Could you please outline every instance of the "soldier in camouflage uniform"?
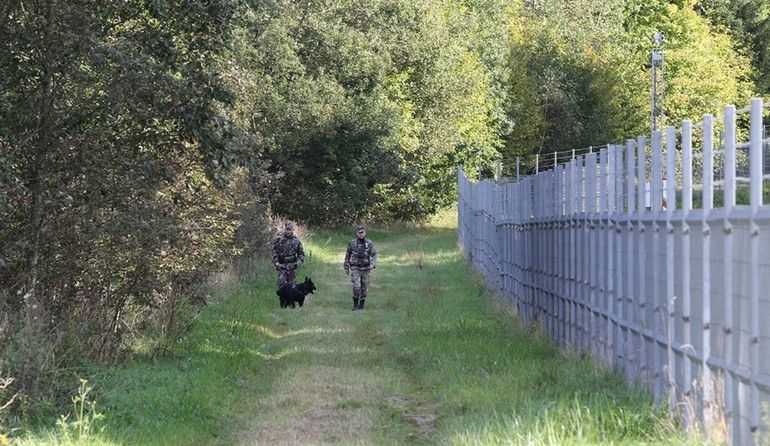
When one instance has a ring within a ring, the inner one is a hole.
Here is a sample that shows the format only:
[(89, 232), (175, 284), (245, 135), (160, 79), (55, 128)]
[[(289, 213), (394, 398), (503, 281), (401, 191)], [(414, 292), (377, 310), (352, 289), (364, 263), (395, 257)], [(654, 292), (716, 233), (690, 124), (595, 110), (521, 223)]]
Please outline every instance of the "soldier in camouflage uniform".
[(369, 276), (370, 271), (376, 267), (377, 259), (377, 253), (372, 241), (366, 238), (366, 230), (364, 226), (357, 226), (357, 238), (351, 240), (347, 248), (344, 263), (344, 268), (347, 274), (351, 274), (351, 280), (353, 284), (353, 306), (352, 310), (363, 310), (370, 281)]
[(296, 284), (296, 273), (299, 267), (303, 264), (305, 255), (302, 243), (298, 238), (294, 236), (294, 224), (287, 221), (284, 225), (284, 231), (283, 235), (276, 238), (273, 243), (272, 254), (272, 261), (278, 273), (278, 288), (287, 283), (294, 285)]

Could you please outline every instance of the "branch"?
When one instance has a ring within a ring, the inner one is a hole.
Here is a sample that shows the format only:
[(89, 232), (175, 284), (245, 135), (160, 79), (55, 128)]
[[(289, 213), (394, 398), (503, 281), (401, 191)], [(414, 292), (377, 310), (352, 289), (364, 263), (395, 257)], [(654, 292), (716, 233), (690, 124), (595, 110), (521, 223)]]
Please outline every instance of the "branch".
[[(5, 389), (9, 387), (12, 382), (13, 384), (14, 378), (0, 378), (0, 389)], [(1, 411), (10, 406), (15, 400), (15, 399), (18, 395), (18, 393), (12, 396), (10, 400), (5, 403), (4, 405), (0, 406), (0, 411)]]

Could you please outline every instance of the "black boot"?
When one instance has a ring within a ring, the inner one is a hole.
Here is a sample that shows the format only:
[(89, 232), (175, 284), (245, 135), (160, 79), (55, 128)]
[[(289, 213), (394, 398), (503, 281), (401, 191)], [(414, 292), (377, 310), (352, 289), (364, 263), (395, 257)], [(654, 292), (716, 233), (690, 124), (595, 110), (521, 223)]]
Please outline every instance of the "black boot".
[(353, 300), (353, 305), (352, 310), (354, 311), (359, 309), (359, 298), (354, 297)]
[(359, 309), (362, 310), (364, 309), (365, 299), (366, 298), (361, 298), (359, 301)]

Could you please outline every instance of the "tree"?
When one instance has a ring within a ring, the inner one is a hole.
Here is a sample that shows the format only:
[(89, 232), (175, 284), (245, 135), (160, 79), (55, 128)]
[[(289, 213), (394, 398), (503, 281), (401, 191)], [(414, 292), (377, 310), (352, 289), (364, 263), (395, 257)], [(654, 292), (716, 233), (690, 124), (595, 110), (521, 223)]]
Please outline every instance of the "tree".
[(234, 190), (225, 188), (231, 159), (227, 142), (229, 126), (216, 110), (230, 99), (217, 74), (215, 55), (226, 44), (228, 24), (235, 5), (229, 1), (110, 2), (41, 0), (33, 2), (6, 2), (2, 8), (0, 35), (0, 151), (5, 206), (0, 211), (0, 256), (6, 265), (0, 272), (2, 291), (0, 311), (10, 316), (13, 326), (1, 334), (2, 353), (31, 402), (56, 396), (55, 388), (73, 377), (65, 373), (82, 365), (83, 358), (108, 359), (123, 346), (124, 335), (137, 323), (160, 323), (167, 333), (180, 321), (177, 316), (204, 276), (231, 254), (235, 201)]
[(770, 44), (770, 5), (764, 0), (742, 0), (736, 1), (714, 0), (701, 0), (695, 4), (695, 10), (711, 21), (716, 27), (723, 28), (739, 43), (740, 49), (745, 50), (751, 59), (753, 71), (751, 77), (754, 81), (758, 92), (762, 94), (770, 93)]
[(391, 1), (302, 3), (288, 2), (258, 2), (250, 6), (239, 35), (232, 78), (238, 84), (240, 99), (234, 121), (254, 138), (253, 157), (267, 161), (268, 171), (277, 175), (270, 199), (274, 210), (289, 217), (325, 224), (371, 219), (422, 219), (451, 200), (457, 160), (469, 152), (490, 157), (495, 136), (490, 121), (489, 81), (479, 60), (451, 32), (446, 8), (434, 2)]
[(714, 28), (694, 11), (692, 1), (654, 1), (618, 0), (609, 4), (588, 0), (572, 0), (567, 2), (547, 2), (528, 3), (521, 16), (510, 23), (513, 42), (509, 64), (510, 74), (508, 112), (514, 128), (506, 142), (507, 157), (604, 144), (650, 132), (650, 54), (654, 32), (662, 31), (666, 37), (665, 46), (666, 68), (665, 122), (673, 125), (684, 119), (694, 119), (705, 113), (718, 111), (726, 103), (744, 103), (751, 93), (747, 60), (736, 48), (729, 35)]

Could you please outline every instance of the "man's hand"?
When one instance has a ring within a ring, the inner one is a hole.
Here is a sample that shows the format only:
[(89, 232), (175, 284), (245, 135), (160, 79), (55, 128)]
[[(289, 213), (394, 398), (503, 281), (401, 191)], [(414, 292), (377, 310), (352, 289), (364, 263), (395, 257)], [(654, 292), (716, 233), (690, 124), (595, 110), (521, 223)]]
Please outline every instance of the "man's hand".
[(344, 268), (346, 275), (350, 275), (350, 269), (346, 267), (347, 268)]

